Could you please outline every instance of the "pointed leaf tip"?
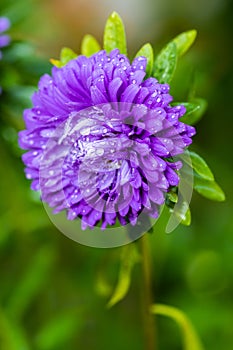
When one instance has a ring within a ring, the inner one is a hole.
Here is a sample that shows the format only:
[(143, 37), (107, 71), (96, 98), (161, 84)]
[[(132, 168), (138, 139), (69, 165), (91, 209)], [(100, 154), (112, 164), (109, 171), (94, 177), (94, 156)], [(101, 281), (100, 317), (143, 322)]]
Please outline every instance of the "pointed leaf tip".
[(177, 53), (179, 57), (181, 56), (188, 51), (188, 50), (194, 42), (197, 35), (197, 31), (195, 30), (189, 30), (191, 31), (187, 31), (180, 34), (176, 37), (173, 40), (177, 47)]
[(134, 266), (139, 260), (139, 256), (134, 245), (133, 244), (129, 244), (129, 245), (123, 247), (122, 250), (121, 264), (118, 279), (118, 281), (112, 296), (107, 305), (107, 309), (112, 307), (124, 298), (128, 292), (131, 282), (131, 273)]
[(60, 55), (60, 60), (58, 60), (51, 58), (50, 61), (53, 65), (59, 68), (63, 67), (64, 66), (71, 60), (77, 57), (78, 56), (72, 49), (65, 47), (63, 48), (62, 49)]
[(84, 36), (81, 45), (81, 53), (87, 57), (89, 57), (94, 54), (101, 50), (99, 43), (95, 38), (95, 37), (89, 34), (88, 34)]
[(126, 55), (127, 54), (126, 41), (125, 31), (123, 22), (121, 18), (118, 14), (118, 13), (114, 11), (109, 17), (107, 20), (105, 27), (104, 34), (104, 48), (108, 53), (112, 51), (113, 49), (117, 49), (118, 48), (121, 53)]
[(141, 48), (137, 53), (135, 57), (135, 58), (141, 56), (145, 57), (147, 60), (146, 73), (146, 77), (149, 77), (151, 75), (153, 67), (154, 55), (153, 49), (150, 43), (146, 43), (146, 44), (141, 47)]

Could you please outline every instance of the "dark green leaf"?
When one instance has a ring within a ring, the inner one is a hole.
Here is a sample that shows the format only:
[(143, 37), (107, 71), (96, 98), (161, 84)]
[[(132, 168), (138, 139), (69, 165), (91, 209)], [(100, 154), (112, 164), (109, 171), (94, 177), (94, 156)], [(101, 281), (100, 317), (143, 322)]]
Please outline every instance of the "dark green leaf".
[(154, 57), (153, 49), (151, 45), (151, 44), (148, 43), (143, 46), (142, 47), (137, 53), (135, 57), (142, 56), (146, 57), (147, 61), (146, 72), (148, 78), (151, 75), (153, 67)]
[(195, 30), (189, 30), (191, 31), (184, 32), (180, 34), (176, 37), (173, 40), (177, 47), (177, 54), (179, 57), (186, 53), (193, 43), (196, 37), (197, 33), (197, 31)]
[(192, 151), (187, 151), (187, 153), (189, 157), (186, 158), (186, 162), (191, 166), (200, 177), (207, 180), (214, 181), (214, 176), (212, 172), (203, 158), (196, 153)]
[(198, 174), (194, 173), (194, 188), (198, 193), (207, 198), (211, 200), (220, 201), (224, 201), (225, 199), (225, 195), (224, 193), (218, 184), (214, 181), (207, 180), (199, 176)]
[(172, 192), (168, 192), (167, 195), (168, 198), (171, 202), (176, 203), (178, 202), (178, 197), (177, 193), (170, 191)]
[(81, 53), (86, 56), (89, 57), (94, 54), (98, 52), (101, 49), (99, 44), (97, 40), (91, 35), (85, 35), (82, 41), (81, 46)]
[(175, 71), (177, 63), (177, 50), (176, 45), (174, 42), (170, 42), (158, 55), (155, 60), (153, 72), (153, 76), (161, 83), (169, 83), (171, 80)]
[(192, 125), (196, 124), (203, 116), (206, 111), (207, 107), (207, 102), (205, 99), (199, 98), (194, 98), (190, 101), (189, 105), (190, 104), (197, 107), (192, 110), (190, 110), (188, 114), (186, 111), (186, 114), (179, 120), (187, 124)]
[(114, 49), (118, 48), (122, 54), (127, 54), (126, 38), (125, 33), (124, 25), (121, 18), (120, 17), (116, 12), (113, 12), (107, 20), (104, 32), (104, 48), (108, 53)]
[(180, 121), (186, 124), (191, 125), (195, 124), (200, 118), (199, 117), (199, 112), (197, 115), (196, 111), (197, 112), (200, 110), (201, 106), (199, 103), (195, 102), (177, 102), (170, 104), (173, 106), (182, 105), (186, 108), (186, 112), (183, 117), (180, 118)]

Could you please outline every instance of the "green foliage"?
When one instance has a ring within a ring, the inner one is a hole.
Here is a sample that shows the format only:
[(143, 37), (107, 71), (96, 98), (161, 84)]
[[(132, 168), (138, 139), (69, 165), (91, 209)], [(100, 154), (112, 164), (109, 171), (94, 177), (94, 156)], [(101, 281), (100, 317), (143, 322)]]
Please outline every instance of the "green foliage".
[(50, 59), (50, 62), (55, 66), (59, 68), (63, 67), (64, 66), (71, 60), (77, 57), (77, 55), (74, 51), (69, 48), (64, 47), (61, 51), (60, 56), (60, 60), (52, 59)]
[(125, 32), (124, 25), (121, 18), (120, 17), (116, 12), (113, 12), (109, 17), (107, 21), (105, 26), (103, 43), (104, 43), (104, 48), (106, 51), (108, 53), (114, 49), (118, 48), (122, 54), (127, 54), (127, 49)]
[(214, 176), (212, 172), (207, 164), (204, 159), (194, 152), (188, 152), (189, 156), (184, 158), (184, 161), (193, 169), (194, 181), (194, 188), (198, 193), (207, 198), (211, 200), (220, 201), (224, 201), (225, 197), (224, 193), (220, 187), (216, 182)]
[(172, 319), (177, 323), (180, 328), (182, 337), (183, 345), (183, 349), (186, 350), (204, 350), (204, 349), (200, 340), (192, 324), (184, 312), (176, 308), (169, 306), (161, 304), (155, 304), (157, 305), (152, 305), (151, 310), (152, 314), (160, 315), (168, 317)]
[(153, 72), (153, 76), (158, 79), (159, 83), (170, 83), (172, 79), (176, 69), (177, 63), (178, 58), (184, 54), (190, 47), (193, 43), (195, 39), (197, 34), (195, 30), (192, 30), (187, 32), (182, 33), (176, 37), (163, 48), (160, 52), (155, 59)]
[(131, 281), (131, 275), (132, 269), (134, 266), (139, 260), (138, 252), (137, 251), (135, 245), (131, 243), (123, 247), (122, 249), (121, 264), (118, 279), (118, 281), (112, 296), (107, 305), (108, 308), (110, 308), (123, 299), (126, 295), (129, 289)]
[(197, 123), (203, 116), (206, 111), (207, 107), (207, 101), (204, 99), (195, 97), (191, 99), (191, 102), (183, 103), (184, 102), (179, 103), (185, 106), (187, 111), (186, 112), (184, 116), (180, 118), (180, 121), (189, 125), (193, 125)]
[(204, 179), (212, 181), (214, 180), (214, 176), (212, 172), (203, 158), (202, 158), (196, 153), (192, 151), (188, 151), (188, 154), (190, 158), (186, 158), (190, 160), (187, 161), (190, 161), (189, 165), (192, 166), (192, 167), (198, 175)]
[(163, 48), (156, 58), (154, 63), (153, 76), (161, 83), (170, 83), (173, 77), (176, 68), (177, 62), (177, 48), (175, 43), (174, 42), (170, 42), (165, 48)]
[(101, 48), (99, 43), (98, 42), (95, 38), (94, 36), (90, 35), (85, 35), (82, 41), (81, 46), (81, 54), (85, 55), (85, 56), (89, 57), (94, 54), (98, 52)]
[(146, 76), (145, 78), (149, 77), (151, 74), (153, 69), (154, 57), (153, 49), (150, 43), (148, 43), (142, 46), (142, 47), (137, 53), (135, 57), (142, 56), (144, 56), (147, 60), (146, 72)]
[[(28, 32), (36, 46), (14, 40), (11, 46), (4, 49), (4, 58), (0, 62), (0, 85), (4, 88), (0, 99), (1, 131), (1, 192), (2, 200), (0, 204), (1, 248), (0, 262), (1, 266), (0, 311), (0, 349), (5, 350), (54, 349), (58, 350), (82, 348), (99, 349), (142, 349), (142, 337), (137, 290), (133, 292), (125, 301), (124, 307), (114, 308), (109, 313), (104, 309), (102, 300), (93, 292), (93, 282), (99, 260), (107, 254), (104, 250), (92, 249), (78, 245), (64, 237), (50, 224), (43, 211), (43, 207), (34, 198), (27, 182), (24, 178), (22, 165), (15, 135), (23, 127), (22, 114), (23, 108), (30, 106), (30, 96), (35, 89), (40, 76), (51, 69), (46, 59), (37, 54), (42, 43), (38, 38), (40, 25), (34, 25), (46, 22), (45, 15), (39, 15), (37, 9), (43, 4), (37, 1), (23, 0), (18, 3), (12, 0), (3, 0), (0, 5), (1, 10), (6, 5), (3, 14), (9, 14), (13, 24), (17, 23), (17, 28), (12, 29), (18, 39)], [(232, 249), (232, 206), (230, 202), (220, 206), (207, 203), (194, 201), (193, 206), (196, 219), (189, 230), (183, 227), (179, 227), (179, 234), (166, 236), (161, 226), (156, 227), (156, 232), (151, 237), (153, 255), (158, 298), (169, 300), (185, 309), (199, 329), (207, 348), (215, 350), (232, 348)], [(200, 61), (200, 69), (203, 80), (198, 83), (209, 102), (211, 119), (208, 128), (208, 143), (205, 137), (200, 136), (200, 141), (211, 155), (215, 169), (224, 179), (224, 187), (231, 193), (231, 147), (226, 143), (230, 140), (232, 127), (231, 105), (226, 103), (231, 97), (232, 72), (227, 67), (230, 47), (216, 35), (216, 40), (212, 41), (213, 31), (220, 26), (226, 40), (231, 41), (231, 11), (229, 11), (228, 26), (227, 21), (217, 22), (211, 20), (205, 28), (205, 35), (202, 39), (203, 48), (207, 44), (210, 49)], [(225, 197), (213, 181), (205, 178), (201, 163), (200, 167), (194, 173), (195, 188), (213, 199)], [(192, 97), (188, 99), (187, 113), (181, 120), (186, 123), (193, 124), (199, 120), (206, 108), (206, 101)], [(162, 345), (160, 349), (180, 348), (176, 341), (176, 334), (167, 322), (166, 326), (160, 324), (161, 333), (159, 337)], [(214, 255), (198, 253), (206, 246), (215, 249), (223, 267)], [(131, 282), (131, 274), (127, 283), (120, 295), (124, 297)], [(218, 70), (220, 50), (226, 62)], [(219, 129), (219, 119), (224, 107), (224, 121)], [(112, 289), (108, 284), (103, 293), (107, 297)], [(177, 196), (173, 194), (168, 197), (175, 205)], [(188, 268), (188, 284), (184, 279), (184, 270)], [(80, 313), (80, 305), (85, 308), (86, 312)], [(59, 45), (55, 36), (52, 44)], [(105, 266), (112, 260), (107, 256)], [(195, 63), (195, 48), (194, 55), (189, 57)], [(183, 50), (177, 49), (177, 58)], [(212, 76), (216, 78), (217, 71), (217, 80), (205, 78)], [(196, 291), (202, 298), (195, 296)], [(177, 86), (174, 80), (174, 92)], [(182, 76), (181, 83), (186, 79)], [(50, 44), (48, 39), (45, 46)], [(172, 27), (174, 23), (167, 23)], [(50, 54), (45, 51), (45, 56)]]
[(184, 201), (179, 209), (174, 211), (176, 216), (180, 219), (181, 219), (181, 224), (186, 225), (184, 226), (189, 226), (191, 223), (191, 212), (189, 207), (187, 203), (187, 202)]
[(173, 41), (176, 45), (177, 49), (177, 54), (179, 57), (186, 53), (196, 39), (197, 31), (195, 30), (191, 30), (189, 31), (183, 32), (173, 39)]
[(207, 180), (196, 173), (194, 171), (194, 188), (198, 193), (207, 198), (211, 200), (218, 201), (224, 201), (225, 199), (225, 195), (223, 191), (217, 183), (213, 180)]

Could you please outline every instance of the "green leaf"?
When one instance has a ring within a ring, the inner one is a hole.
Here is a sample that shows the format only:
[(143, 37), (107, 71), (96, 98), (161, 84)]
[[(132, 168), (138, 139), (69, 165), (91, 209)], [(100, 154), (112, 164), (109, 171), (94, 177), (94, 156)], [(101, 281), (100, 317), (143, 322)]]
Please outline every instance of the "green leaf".
[(147, 59), (146, 74), (147, 78), (148, 77), (151, 75), (153, 67), (154, 57), (153, 49), (151, 45), (151, 44), (148, 43), (142, 46), (142, 47), (137, 53), (135, 57), (143, 56), (144, 57)]
[(77, 57), (78, 56), (74, 51), (69, 48), (66, 48), (66, 47), (62, 49), (60, 55), (60, 60), (52, 59), (50, 59), (50, 62), (57, 67), (60, 68), (64, 66), (71, 60)]
[(103, 40), (104, 44), (104, 48), (108, 53), (114, 49), (118, 48), (122, 54), (127, 54), (126, 38), (125, 33), (124, 25), (121, 18), (120, 17), (116, 12), (113, 12), (107, 20), (104, 32), (104, 38)]
[(202, 107), (196, 102), (174, 102), (176, 103), (171, 103), (172, 106), (183, 105), (186, 109), (186, 113), (180, 119), (180, 121), (186, 124), (191, 125), (195, 124), (200, 118), (199, 118), (195, 112), (200, 111), (198, 110)]
[(194, 171), (194, 188), (198, 193), (207, 198), (211, 200), (220, 201), (224, 201), (225, 199), (225, 195), (221, 188), (220, 187), (215, 181), (207, 180), (206, 179), (201, 177), (196, 173)]
[[(193, 98), (188, 104), (191, 106), (189, 107), (188, 105), (188, 109), (185, 115), (179, 120), (187, 124), (192, 125), (196, 124), (203, 116), (206, 111), (208, 105), (206, 100), (201, 98)], [(180, 103), (182, 104), (186, 107), (185, 103)], [(193, 104), (193, 108), (192, 110), (192, 106)], [(196, 109), (195, 107), (196, 105)]]
[(195, 30), (189, 30), (191, 31), (184, 32), (180, 34), (176, 37), (173, 40), (173, 41), (176, 45), (177, 49), (177, 53), (179, 57), (186, 53), (187, 51), (191, 46), (195, 40), (197, 33), (197, 31)]
[(212, 181), (214, 181), (214, 176), (212, 172), (209, 167), (205, 161), (201, 156), (196, 153), (192, 151), (187, 151), (187, 153), (189, 157), (185, 158), (186, 163), (188, 163), (195, 171), (198, 175), (204, 179)]
[(135, 263), (139, 261), (139, 257), (134, 244), (131, 243), (123, 247), (121, 260), (121, 264), (119, 273), (118, 280), (116, 287), (110, 300), (107, 305), (108, 308), (110, 308), (123, 299), (126, 295), (129, 289), (131, 281), (131, 273), (132, 269), (135, 264)]
[(81, 53), (86, 56), (89, 57), (94, 54), (98, 52), (101, 49), (99, 44), (97, 40), (91, 35), (85, 35), (82, 41), (81, 46)]
[(183, 349), (186, 350), (204, 350), (203, 346), (191, 322), (185, 314), (185, 313), (180, 310), (176, 308), (161, 304), (156, 304), (158, 305), (152, 305), (151, 308), (151, 312), (154, 314), (165, 316), (170, 318), (174, 320), (178, 325), (181, 331), (183, 344)]
[(182, 224), (186, 226), (189, 226), (191, 223), (191, 212), (189, 206), (186, 212), (185, 212), (183, 217), (181, 221), (181, 225)]
[(175, 207), (173, 211), (177, 218), (179, 219), (180, 223), (186, 226), (189, 226), (191, 223), (191, 214), (188, 203), (185, 201), (182, 202), (182, 203)]
[(177, 62), (177, 50), (176, 45), (174, 42), (170, 42), (158, 55), (155, 60), (153, 71), (153, 76), (161, 83), (169, 83), (171, 80), (174, 74), (176, 68)]

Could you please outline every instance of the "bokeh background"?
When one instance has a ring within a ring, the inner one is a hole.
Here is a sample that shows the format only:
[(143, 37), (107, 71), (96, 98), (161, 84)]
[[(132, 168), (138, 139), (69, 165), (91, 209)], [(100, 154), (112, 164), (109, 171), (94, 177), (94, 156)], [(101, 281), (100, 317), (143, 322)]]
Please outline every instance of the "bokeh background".
[[(178, 227), (170, 236), (163, 232), (163, 219), (150, 237), (153, 260), (153, 293), (155, 301), (176, 306), (185, 311), (197, 329), (207, 350), (231, 350), (233, 346), (233, 258), (232, 150), (233, 118), (232, 112), (233, 78), (232, 21), (233, 3), (228, 0), (189, 1), (175, 0), (99, 0), (19, 0), (0, 0), (0, 16), (7, 15), (13, 24), (10, 33), (13, 43), (3, 51), (3, 58), (0, 62), (0, 84), (4, 90), (0, 97), (0, 169), (1, 173), (0, 190), (1, 195), (0, 212), (0, 350), (71, 350), (84, 348), (94, 350), (143, 349), (143, 335), (140, 305), (141, 278), (139, 265), (134, 268), (131, 287), (126, 299), (110, 310), (106, 309), (106, 304), (117, 277), (119, 266), (120, 248), (104, 250), (82, 246), (68, 239), (53, 226), (37, 196), (30, 189), (30, 185), (24, 176), (21, 154), (17, 144), (17, 131), (23, 129), (22, 110), (30, 105), (29, 97), (34, 90), (40, 75), (51, 70), (49, 57), (58, 58), (61, 47), (68, 46), (78, 53), (82, 36), (87, 33), (94, 34), (101, 42), (105, 20), (113, 10), (118, 11), (125, 23), (130, 57), (146, 42), (151, 42), (157, 53), (167, 41), (183, 31), (194, 28), (198, 30), (197, 41), (188, 54), (181, 59), (172, 87), (172, 92), (178, 102), (186, 99), (191, 81), (195, 81), (196, 95), (208, 100), (208, 108), (203, 119), (197, 125), (198, 133), (195, 139), (195, 148), (207, 159), (227, 197), (225, 203), (214, 203), (195, 194), (191, 203), (192, 223), (190, 227)], [(157, 316), (159, 350), (182, 349), (179, 330), (172, 320)]]

